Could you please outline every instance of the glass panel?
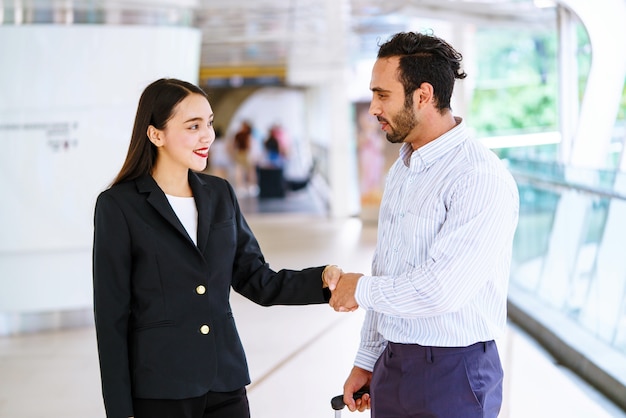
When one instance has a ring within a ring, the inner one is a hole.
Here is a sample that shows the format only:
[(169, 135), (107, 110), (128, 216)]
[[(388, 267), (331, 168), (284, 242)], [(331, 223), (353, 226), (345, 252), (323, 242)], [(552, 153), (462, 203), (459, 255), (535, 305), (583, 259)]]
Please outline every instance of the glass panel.
[(547, 305), (555, 308), (600, 340), (626, 355), (626, 255), (623, 250), (623, 236), (626, 231), (626, 195), (621, 190), (626, 183), (626, 173), (566, 167), (557, 164), (532, 161), (508, 160), (509, 166), (517, 181), (520, 194), (520, 217), (514, 243), (511, 282), (520, 287)]

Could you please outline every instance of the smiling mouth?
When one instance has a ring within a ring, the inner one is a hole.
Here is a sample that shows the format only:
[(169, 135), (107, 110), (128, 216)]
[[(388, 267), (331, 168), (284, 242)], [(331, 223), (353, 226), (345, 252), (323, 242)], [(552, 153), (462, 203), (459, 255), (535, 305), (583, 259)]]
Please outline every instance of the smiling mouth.
[(204, 158), (208, 157), (208, 148), (201, 148), (203, 149), (194, 150), (193, 152), (197, 155)]

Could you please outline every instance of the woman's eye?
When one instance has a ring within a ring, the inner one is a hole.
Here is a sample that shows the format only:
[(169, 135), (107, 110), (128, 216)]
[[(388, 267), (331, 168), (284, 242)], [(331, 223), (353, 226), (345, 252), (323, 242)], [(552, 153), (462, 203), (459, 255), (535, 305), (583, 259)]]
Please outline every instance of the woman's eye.
[(214, 122), (215, 121), (211, 120), (209, 121), (207, 126), (212, 127), (214, 123)]
[(191, 126), (190, 125), (190, 129), (195, 130), (197, 130), (199, 126), (200, 125), (195, 124)]

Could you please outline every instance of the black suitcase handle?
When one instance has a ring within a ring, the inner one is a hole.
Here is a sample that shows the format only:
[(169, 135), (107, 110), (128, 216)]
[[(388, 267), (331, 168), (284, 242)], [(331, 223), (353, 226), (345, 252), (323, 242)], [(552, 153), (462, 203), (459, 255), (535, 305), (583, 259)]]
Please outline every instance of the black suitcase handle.
[[(331, 405), (334, 410), (342, 410), (345, 406), (345, 404), (343, 400), (343, 395), (337, 395), (331, 399)], [(353, 394), (353, 396), (354, 400), (360, 399), (363, 395), (369, 393), (369, 390), (366, 388), (362, 389), (361, 389)]]

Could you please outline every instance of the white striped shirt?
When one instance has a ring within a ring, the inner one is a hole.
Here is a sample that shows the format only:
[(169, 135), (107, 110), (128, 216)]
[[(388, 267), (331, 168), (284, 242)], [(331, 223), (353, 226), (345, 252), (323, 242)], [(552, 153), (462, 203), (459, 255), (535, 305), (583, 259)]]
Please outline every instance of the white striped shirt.
[(371, 276), (363, 276), (358, 282), (355, 296), (359, 306), (367, 310), (361, 334), (361, 344), (354, 365), (371, 371), (375, 362), (384, 349), (387, 341), (428, 346), (466, 346), (476, 342), (492, 340), (502, 335), (506, 326), (506, 306), (513, 237), (517, 225), (519, 204), (518, 189), (509, 171), (493, 152), (470, 137), (463, 121), (457, 117), (457, 126), (440, 137), (414, 151), (408, 142), (402, 145), (399, 157), (388, 173), (379, 215), (377, 248), (374, 255)]

